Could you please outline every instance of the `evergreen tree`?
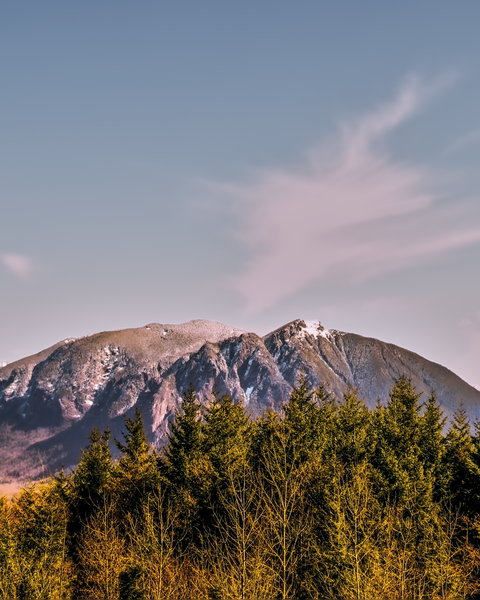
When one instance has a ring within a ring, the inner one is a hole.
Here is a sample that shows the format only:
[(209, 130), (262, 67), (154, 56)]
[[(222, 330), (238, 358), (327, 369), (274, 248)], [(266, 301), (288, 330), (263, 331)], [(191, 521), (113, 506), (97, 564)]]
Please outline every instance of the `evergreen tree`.
[(275, 443), (276, 433), (281, 419), (279, 414), (269, 406), (260, 417), (255, 422), (253, 427), (252, 444), (252, 463), (255, 468), (260, 468), (262, 464), (262, 459), (265, 453), (266, 449)]
[(119, 462), (118, 467), (119, 471), (127, 474), (133, 471), (139, 471), (143, 472), (149, 469), (151, 463), (150, 456), (150, 446), (147, 441), (147, 437), (145, 431), (141, 411), (135, 407), (135, 418), (132, 419), (125, 416), (124, 420), (127, 433), (123, 433), (125, 444), (115, 439), (115, 443), (117, 447), (123, 454)]
[(250, 419), (246, 414), (243, 404), (235, 404), (232, 398), (226, 394), (218, 398), (215, 394), (212, 401), (205, 411), (205, 420), (203, 428), (202, 450), (210, 459), (217, 478), (222, 479), (225, 474), (227, 463), (235, 462), (235, 454), (242, 458), (246, 453), (250, 442), (251, 426)]
[(224, 515), (220, 513), (221, 497), (228, 496), (231, 486), (236, 487), (236, 479), (244, 477), (248, 462), (252, 431), (250, 419), (246, 414), (243, 404), (235, 404), (230, 396), (224, 395), (219, 397), (214, 394), (211, 402), (205, 412), (205, 421), (203, 427), (202, 453), (205, 466), (202, 471), (203, 477), (202, 485), (199, 489), (199, 499), (201, 510), (201, 527), (208, 529), (223, 519)]
[(288, 400), (283, 406), (285, 426), (290, 440), (290, 459), (302, 463), (315, 454), (323, 453), (328, 445), (328, 435), (335, 412), (335, 402), (331, 394), (321, 385), (314, 391), (306, 378), (303, 374), (299, 380), (298, 384), (293, 390)]
[[(480, 470), (480, 420), (477, 419), (474, 424), (474, 429), (475, 433), (473, 437), (473, 444), (474, 446), (472, 455), (472, 459), (475, 465), (476, 469)], [(480, 489), (476, 489), (471, 495), (471, 503), (473, 504), (472, 508), (476, 514), (480, 515)]]
[(121, 495), (121, 506), (123, 514), (141, 512), (141, 506), (153, 492), (159, 480), (156, 457), (148, 443), (140, 410), (136, 407), (134, 419), (124, 417), (126, 431), (123, 435), (125, 443), (115, 440), (116, 447), (123, 453), (116, 466), (116, 484)]
[(191, 472), (192, 466), (202, 455), (202, 424), (201, 420), (202, 408), (195, 395), (194, 389), (191, 385), (188, 390), (183, 396), (180, 409), (175, 411), (175, 416), (161, 463), (161, 469), (166, 478), (173, 488), (182, 489), (188, 492), (192, 492), (192, 481)]
[(373, 461), (376, 473), (376, 481), (380, 492), (379, 496), (390, 524), (391, 534), (399, 546), (398, 552), (405, 558), (405, 565), (415, 557), (414, 563), (408, 568), (413, 570), (419, 578), (416, 584), (420, 585), (421, 580), (426, 582), (432, 558), (428, 549), (435, 547), (440, 532), (435, 524), (441, 507), (435, 502), (436, 476), (441, 473), (441, 461), (442, 457), (441, 436), (442, 421), (433, 393), (428, 401), (424, 415), (421, 415), (420, 395), (415, 390), (407, 377), (401, 376), (392, 389), (389, 402), (385, 408), (377, 407), (374, 422), (377, 429), (376, 449)]
[(476, 461), (477, 455), (475, 440), (472, 436), (470, 424), (465, 410), (462, 405), (455, 413), (449, 430), (446, 437), (446, 455), (445, 459), (449, 476), (449, 483), (448, 490), (454, 506), (459, 507), (471, 515), (480, 509), (480, 468)]
[(113, 462), (109, 447), (110, 433), (93, 430), (78, 466), (71, 476), (61, 472), (47, 482), (28, 486), (10, 503), (0, 497), (0, 600), (95, 598), (123, 599), (207, 597), (275, 600), (401, 598), (472, 598), (480, 591), (480, 422), (476, 423), (473, 437), (464, 407), (456, 411), (447, 435), (443, 435), (445, 421), (433, 391), (423, 406), (409, 378), (403, 376), (393, 385), (387, 405), (368, 410), (353, 388), (348, 390), (339, 403), (321, 386), (314, 391), (303, 377), (279, 414), (269, 409), (253, 423), (242, 404), (237, 404), (228, 396), (215, 396), (205, 410), (191, 389), (184, 395), (162, 455), (151, 451), (138, 409), (132, 418), (126, 417), (123, 441), (115, 440), (121, 458)]
[(197, 400), (192, 385), (183, 396), (180, 409), (175, 411), (175, 417), (164, 453), (159, 462), (160, 473), (165, 480), (165, 486), (169, 501), (178, 513), (178, 527), (183, 531), (179, 534), (184, 548), (190, 543), (198, 544), (201, 499), (205, 496), (209, 478), (210, 468), (202, 453), (203, 427), (201, 422), (202, 406)]
[(423, 461), (425, 476), (430, 479), (434, 494), (434, 498), (437, 502), (444, 496), (448, 482), (448, 476), (444, 467), (445, 447), (443, 434), (443, 430), (445, 426), (446, 420), (438, 404), (434, 391), (432, 391), (428, 399), (420, 424), (421, 435), (419, 443), (421, 456)]
[(353, 465), (357, 465), (369, 459), (372, 454), (374, 449), (373, 438), (370, 425), (371, 421), (371, 416), (370, 412), (363, 401), (358, 397), (356, 388), (350, 388), (343, 396), (343, 401), (339, 404), (337, 416), (335, 421), (333, 450), (335, 458), (348, 469)]
[(408, 502), (413, 497), (419, 499), (428, 494), (428, 483), (425, 478), (421, 450), (421, 422), (419, 398), (421, 394), (416, 393), (411, 384), (411, 380), (405, 376), (401, 376), (396, 382), (391, 391), (389, 401), (386, 407), (377, 407), (374, 416), (374, 425), (377, 430), (377, 440), (373, 463), (376, 470), (381, 492), (384, 498), (390, 497), (396, 501)]
[(88, 437), (89, 443), (86, 449), (82, 451), (82, 457), (73, 475), (73, 495), (72, 500), (74, 508), (75, 521), (79, 524), (86, 521), (94, 509), (100, 505), (104, 495), (111, 485), (115, 469), (110, 450), (109, 443), (111, 434), (108, 427), (102, 435), (96, 427)]

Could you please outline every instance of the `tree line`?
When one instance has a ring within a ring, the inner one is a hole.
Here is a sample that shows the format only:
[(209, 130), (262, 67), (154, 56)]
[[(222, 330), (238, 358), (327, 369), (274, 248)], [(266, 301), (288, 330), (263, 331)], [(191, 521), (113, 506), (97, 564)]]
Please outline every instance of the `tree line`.
[(0, 598), (11, 600), (77, 599), (82, 600), (307, 600), (449, 600), (480, 597), (480, 426), (474, 423), (474, 433), (463, 409), (457, 411), (448, 427), (433, 392), (424, 402), (405, 375), (398, 379), (386, 400), (370, 411), (352, 388), (338, 400), (322, 386), (314, 389), (302, 378), (279, 414), (268, 408), (259, 419), (251, 419), (242, 403), (236, 403), (227, 395), (214, 395), (206, 407), (199, 402), (192, 388), (185, 394), (174, 419), (166, 446), (158, 451), (148, 444), (140, 411), (125, 419), (124, 440), (114, 440), (121, 457), (112, 459), (110, 431), (93, 430), (77, 467), (71, 474), (59, 473), (43, 482), (26, 486), (11, 502), (0, 498)]

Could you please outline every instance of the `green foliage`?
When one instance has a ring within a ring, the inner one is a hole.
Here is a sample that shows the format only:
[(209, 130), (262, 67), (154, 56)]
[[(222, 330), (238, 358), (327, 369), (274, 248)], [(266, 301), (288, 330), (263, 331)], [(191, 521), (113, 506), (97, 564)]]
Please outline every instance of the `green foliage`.
[(126, 431), (123, 435), (125, 444), (115, 439), (115, 444), (122, 455), (116, 466), (114, 474), (114, 489), (119, 495), (119, 501), (123, 519), (128, 513), (135, 514), (140, 510), (142, 505), (153, 492), (159, 482), (159, 474), (157, 468), (157, 458), (147, 441), (141, 412), (136, 407), (134, 419), (125, 416), (124, 420)]
[(471, 428), (464, 408), (460, 407), (455, 413), (449, 430), (446, 437), (446, 461), (449, 477), (449, 485), (448, 490), (454, 506), (462, 507), (469, 514), (476, 514), (480, 509), (480, 468), (478, 458), (478, 438), (471, 435)]
[(90, 442), (82, 453), (82, 457), (77, 467), (73, 476), (73, 486), (75, 497), (76, 508), (80, 518), (84, 518), (90, 512), (90, 508), (99, 503), (102, 498), (104, 493), (111, 483), (115, 468), (112, 458), (109, 445), (110, 435), (109, 429), (106, 429), (103, 434), (97, 429), (94, 429), (88, 438)]
[(181, 400), (164, 452), (158, 453), (149, 445), (140, 412), (125, 418), (123, 441), (115, 440), (121, 458), (112, 461), (109, 432), (93, 431), (78, 467), (72, 475), (59, 474), (42, 484), (27, 486), (12, 503), (0, 498), (0, 600), (78, 599), (83, 600), (181, 600), (200, 599), (253, 600), (365, 600), (376, 597), (385, 600), (457, 600), (477, 597), (480, 590), (480, 424), (476, 423), (473, 437), (464, 409), (457, 411), (445, 436), (445, 421), (433, 391), (424, 404), (406, 376), (399, 377), (386, 401), (370, 411), (354, 389), (349, 389), (339, 401), (322, 386), (315, 389), (302, 377), (279, 415), (270, 409), (255, 421), (229, 396), (216, 396), (203, 408), (191, 387)]
[(202, 432), (202, 442), (201, 447), (204, 454), (208, 455), (218, 477), (222, 477), (225, 473), (227, 456), (228, 462), (235, 461), (235, 455), (243, 456), (249, 442), (250, 430), (250, 421), (245, 412), (243, 405), (234, 403), (231, 397), (227, 395), (219, 397), (215, 396), (205, 412), (204, 422)]
[(180, 410), (176, 411), (175, 416), (161, 466), (162, 472), (174, 490), (183, 491), (187, 493), (193, 492), (194, 480), (192, 473), (195, 464), (202, 455), (202, 425), (201, 420), (202, 406), (196, 398), (193, 387), (191, 385), (183, 397)]
[(321, 386), (313, 391), (307, 379), (302, 376), (297, 387), (294, 388), (287, 403), (283, 405), (285, 426), (289, 436), (290, 444), (289, 452), (290, 458), (300, 464), (305, 462), (312, 456), (325, 451), (328, 441), (328, 435), (335, 409), (335, 405), (331, 402), (332, 396)]
[(236, 473), (240, 473), (245, 464), (244, 458), (247, 454), (252, 430), (250, 421), (245, 412), (243, 405), (233, 403), (232, 398), (227, 395), (220, 397), (214, 396), (212, 401), (206, 410), (202, 432), (202, 441), (201, 448), (203, 457), (209, 464), (208, 490), (202, 499), (205, 518), (212, 520), (211, 508), (217, 505), (221, 494), (229, 484), (227, 474), (235, 478)]
[(445, 446), (443, 432), (446, 421), (439, 406), (434, 392), (432, 391), (427, 401), (424, 413), (422, 417), (420, 426), (421, 432), (420, 451), (424, 466), (424, 474), (429, 478), (434, 494), (435, 501), (438, 501), (446, 496), (448, 484), (448, 473), (445, 467)]
[(411, 384), (411, 380), (402, 375), (393, 387), (386, 407), (378, 406), (373, 416), (376, 438), (374, 462), (382, 492), (385, 498), (389, 497), (395, 501), (406, 502), (413, 497), (419, 497), (427, 493), (423, 462), (421, 454), (421, 437), (422, 433), (420, 407), (420, 394), (417, 394)]
[(125, 475), (130, 475), (132, 471), (137, 471), (144, 472), (148, 470), (150, 465), (150, 455), (151, 449), (147, 441), (147, 437), (144, 428), (142, 416), (140, 411), (137, 407), (135, 410), (135, 419), (125, 417), (124, 421), (127, 432), (122, 434), (125, 440), (125, 444), (115, 439), (116, 445), (123, 455), (117, 466), (118, 470)]
[(359, 464), (371, 457), (374, 446), (374, 437), (371, 430), (371, 414), (362, 400), (358, 397), (356, 389), (350, 389), (343, 395), (343, 400), (339, 405), (335, 423), (334, 434), (334, 440), (332, 444), (334, 457), (348, 468)]

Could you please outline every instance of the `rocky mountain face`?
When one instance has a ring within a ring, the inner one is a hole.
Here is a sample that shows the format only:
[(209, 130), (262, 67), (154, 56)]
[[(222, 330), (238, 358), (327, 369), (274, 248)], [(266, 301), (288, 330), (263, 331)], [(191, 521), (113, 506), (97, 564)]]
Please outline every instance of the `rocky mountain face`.
[(228, 393), (256, 416), (269, 406), (279, 410), (303, 372), (314, 385), (322, 383), (339, 397), (350, 387), (356, 387), (368, 406), (373, 407), (380, 398), (384, 403), (395, 380), (402, 374), (409, 375), (415, 388), (427, 396), (433, 388), (445, 414), (449, 418), (462, 403), (472, 421), (480, 417), (480, 392), (443, 367), (397, 346), (357, 335), (324, 329), (320, 323), (296, 320), (262, 337), (214, 322), (194, 321), (179, 325), (150, 324), (142, 328), (100, 333), (79, 339), (67, 339), (35, 355), (0, 368), (0, 473), (0, 479), (39, 475), (43, 471), (76, 464), (92, 427), (111, 427), (114, 436), (119, 437), (125, 413), (138, 406), (142, 411), (150, 440), (159, 447), (165, 441), (169, 424), (182, 396), (191, 382), (203, 402), (207, 403), (215, 389), (218, 394)]

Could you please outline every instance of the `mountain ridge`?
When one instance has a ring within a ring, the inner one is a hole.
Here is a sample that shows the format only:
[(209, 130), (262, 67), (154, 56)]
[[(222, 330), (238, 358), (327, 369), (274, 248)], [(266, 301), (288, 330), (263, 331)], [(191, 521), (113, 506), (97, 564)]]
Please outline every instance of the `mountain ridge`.
[[(136, 406), (142, 409), (150, 441), (158, 447), (165, 442), (169, 426), (182, 395), (192, 382), (202, 403), (209, 402), (214, 391), (231, 395), (236, 402), (242, 402), (254, 417), (269, 407), (279, 411), (302, 373), (314, 385), (323, 384), (339, 398), (350, 387), (355, 387), (370, 409), (380, 400), (386, 402), (393, 383), (403, 374), (412, 378), (412, 383), (425, 398), (433, 388), (447, 419), (463, 404), (472, 422), (480, 416), (480, 392), (462, 380), (450, 370), (401, 347), (372, 338), (325, 328), (319, 322), (296, 319), (263, 336), (211, 321), (197, 320), (177, 325), (152, 323), (140, 328), (102, 332), (76, 339), (69, 338), (35, 354), (0, 368), (0, 422), (13, 446), (17, 443), (18, 451), (0, 458), (3, 465), (0, 475), (4, 479), (24, 469), (33, 477), (39, 474), (31, 465), (32, 456), (41, 455), (45, 466), (53, 471), (62, 464), (75, 465), (92, 427), (110, 427), (114, 435), (119, 436), (123, 425), (123, 416)], [(18, 442), (22, 433), (23, 445)]]

